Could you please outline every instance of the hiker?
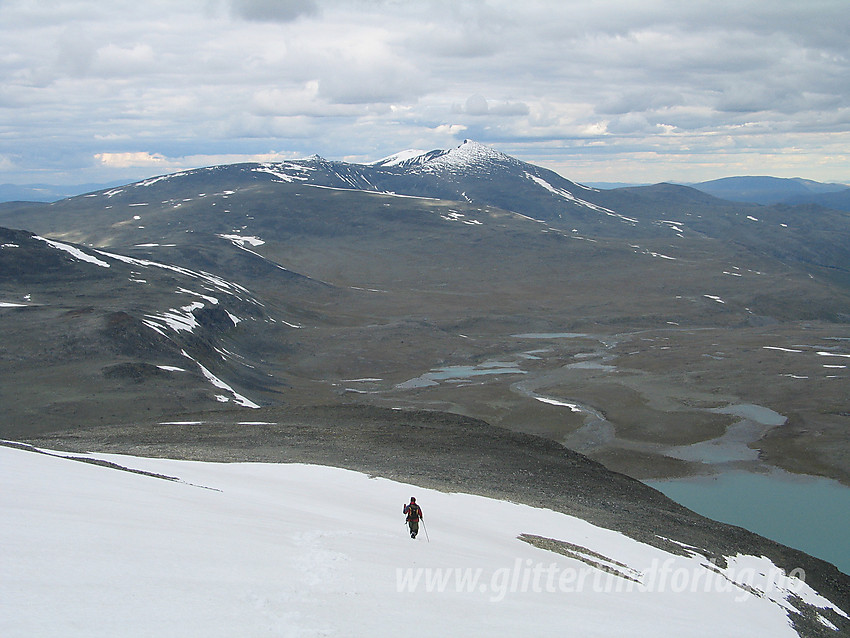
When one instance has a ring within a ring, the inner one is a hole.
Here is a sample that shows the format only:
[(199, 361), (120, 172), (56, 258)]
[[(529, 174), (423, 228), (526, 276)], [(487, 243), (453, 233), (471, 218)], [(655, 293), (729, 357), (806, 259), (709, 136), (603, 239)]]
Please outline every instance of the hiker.
[(402, 512), (407, 515), (406, 520), (409, 526), (411, 538), (416, 538), (419, 530), (419, 521), (424, 518), (420, 507), (416, 503), (416, 498), (411, 496), (410, 503), (405, 505)]

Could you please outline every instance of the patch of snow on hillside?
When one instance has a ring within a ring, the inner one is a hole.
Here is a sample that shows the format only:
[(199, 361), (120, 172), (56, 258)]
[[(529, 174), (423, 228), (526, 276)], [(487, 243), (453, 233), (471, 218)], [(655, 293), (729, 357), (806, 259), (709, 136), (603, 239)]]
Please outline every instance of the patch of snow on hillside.
[(169, 175), (164, 175), (148, 179), (134, 184), (134, 186), (139, 187), (147, 187), (157, 183), (161, 181), (165, 181), (170, 179), (173, 177), (182, 176), (186, 174), (186, 172), (180, 172)]
[(459, 221), (465, 224), (470, 225), (484, 225), (481, 221), (473, 219), (465, 219), (466, 215), (457, 211), (451, 210), (445, 213), (441, 212), (440, 216), (443, 220), (450, 221)]
[(373, 162), (366, 164), (373, 166), (395, 166), (401, 163), (415, 158), (424, 155), (427, 151), (415, 149), (407, 149)]
[[(382, 195), (400, 198), (413, 199), (417, 199), (435, 201), (440, 201), (439, 198), (411, 195), (400, 194), (392, 191), (376, 191), (372, 194)], [(314, 184), (318, 188), (322, 188), (319, 186)], [(367, 193), (370, 191), (361, 191)], [(349, 190), (347, 189), (338, 189), (341, 190)], [(385, 206), (389, 206), (389, 204), (385, 204)]]
[(306, 181), (309, 177), (308, 173), (315, 170), (315, 168), (303, 164), (299, 164), (291, 162), (280, 162), (278, 163), (264, 163), (252, 169), (253, 172), (266, 173), (271, 175), (284, 182), (290, 183), (298, 181)]
[(185, 288), (180, 287), (175, 291), (179, 294), (187, 294), (196, 296), (201, 298), (207, 301), (213, 305), (218, 305), (219, 301), (217, 298), (190, 290)]
[[(828, 627), (827, 614), (846, 615), (794, 575), (786, 576), (765, 558), (736, 555), (721, 569), (694, 550), (687, 556), (671, 554), (566, 514), (462, 493), (446, 493), (342, 469), (301, 464), (213, 463), (95, 454), (86, 457), (147, 474), (131, 473), (50, 454), (0, 447), (5, 484), (0, 493), (0, 544), (9, 550), (4, 557), (0, 597), (6, 604), (0, 620), (2, 635), (123, 636), (308, 636), (331, 635), (390, 637), (415, 620), (416, 633), (425, 635), (505, 637), (555, 635), (713, 638), (717, 636), (797, 638), (788, 618), (792, 595), (807, 601)], [(408, 537), (400, 507), (414, 494), (427, 516), (416, 541)], [(531, 543), (551, 539), (555, 552)]]
[[(738, 554), (726, 557), (726, 567), (718, 570), (734, 584), (750, 592), (754, 595), (767, 600), (786, 610), (789, 614), (797, 611), (790, 601), (790, 594), (798, 596), (808, 604), (820, 609), (829, 609), (845, 618), (850, 618), (846, 613), (794, 576), (794, 569), (789, 576), (784, 571), (779, 569), (766, 557)], [(820, 623), (836, 631), (839, 629), (820, 613), (816, 614)]]
[[(267, 258), (263, 255), (245, 246), (245, 243), (252, 243), (249, 241), (237, 241), (229, 238), (232, 244), (241, 250), (242, 250), (255, 256), (272, 265), (278, 269), (286, 272), (290, 272), (288, 269), (274, 261)], [(254, 237), (246, 238), (239, 236), (242, 239), (254, 240), (254, 242), (258, 242), (251, 245), (263, 245), (265, 242)], [(225, 236), (219, 235), (221, 237)]]
[[(232, 387), (212, 373), (198, 361), (189, 355), (185, 350), (181, 350), (182, 355), (195, 363), (199, 368), (201, 372), (214, 386), (231, 394), (233, 398), (223, 397), (228, 401), (232, 400), (235, 403), (244, 407), (259, 409), (261, 406), (235, 391)], [(221, 401), (222, 395), (217, 395), (217, 400)]]
[(204, 308), (203, 302), (195, 302), (177, 309), (171, 309), (158, 315), (150, 314), (145, 315), (146, 319), (141, 320), (143, 323), (163, 334), (162, 329), (167, 327), (177, 332), (184, 331), (192, 332), (200, 326), (192, 311)]
[(680, 237), (684, 237), (683, 236), (684, 231), (682, 222), (670, 220), (659, 220), (657, 223), (668, 228)]
[(552, 193), (573, 201), (576, 200), (575, 196), (570, 192), (564, 189), (557, 188), (553, 186), (545, 180), (537, 176), (527, 172), (523, 173), (527, 179), (529, 179)]
[(101, 267), (109, 268), (111, 265), (93, 256), (88, 254), (73, 246), (34, 235), (33, 238), (44, 242), (54, 248), (65, 251), (74, 257), (79, 260), (97, 265)]
[[(202, 280), (221, 292), (242, 299), (237, 293), (244, 293), (247, 297), (250, 293), (247, 288), (236, 283), (228, 281), (214, 274), (202, 271), (193, 271), (189, 269), (174, 265), (157, 262), (150, 260), (134, 258), (114, 253), (110, 253), (102, 250), (95, 251), (103, 256), (127, 263), (145, 268), (149, 267), (153, 267), (175, 272), (193, 278)], [(262, 305), (257, 301), (252, 299), (253, 302)]]
[(565, 189), (555, 187), (545, 180), (525, 171), (524, 176), (550, 192), (563, 198), (575, 204), (586, 207), (591, 209), (619, 219), (632, 225), (639, 223), (639, 220), (625, 216), (609, 209), (578, 198), (569, 191)]
[(600, 189), (585, 185), (581, 183), (577, 182), (573, 182), (575, 185), (584, 190), (586, 190), (590, 192), (601, 192)]
[(567, 407), (573, 412), (583, 412), (583, 409), (577, 404), (563, 401), (544, 396), (534, 395), (533, 398), (543, 403), (560, 407)]
[(232, 393), (232, 399), (225, 397), (224, 400), (226, 402), (230, 400), (239, 405), (250, 408), (259, 409), (261, 406), (257, 404), (238, 393), (230, 386), (214, 375), (206, 368), (201, 364), (196, 362), (202, 373), (214, 386)]
[(638, 245), (629, 244), (629, 246), (634, 249), (635, 253), (647, 255), (658, 258), (669, 260), (678, 260), (678, 258), (670, 256), (660, 253), (646, 249), (642, 248)]
[(364, 188), (363, 184), (357, 182), (359, 181), (348, 174), (344, 174), (335, 170), (331, 172), (341, 181), (349, 185), (353, 191), (363, 191), (376, 190), (374, 186), (364, 177), (360, 176), (365, 185), (371, 188)]
[(339, 191), (348, 192), (370, 192), (368, 191), (362, 191), (356, 188), (342, 187), (336, 187), (317, 184), (306, 184), (306, 186), (319, 189)]
[(243, 247), (246, 243), (252, 246), (259, 246), (265, 244), (265, 241), (253, 236), (245, 236), (233, 234), (217, 234), (218, 237), (229, 240), (235, 244)]
[(704, 294), (703, 297), (707, 298), (719, 303), (723, 304), (727, 303), (719, 297), (714, 295)]

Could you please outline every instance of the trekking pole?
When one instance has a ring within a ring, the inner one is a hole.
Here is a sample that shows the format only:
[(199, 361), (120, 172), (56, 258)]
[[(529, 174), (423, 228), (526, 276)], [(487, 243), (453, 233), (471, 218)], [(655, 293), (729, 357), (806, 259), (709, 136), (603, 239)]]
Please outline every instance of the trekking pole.
[(422, 523), (423, 531), (425, 531), (426, 538), (427, 542), (429, 542), (430, 544), (430, 539), (428, 535), (427, 529), (424, 523), (424, 519), (420, 519), (421, 523)]

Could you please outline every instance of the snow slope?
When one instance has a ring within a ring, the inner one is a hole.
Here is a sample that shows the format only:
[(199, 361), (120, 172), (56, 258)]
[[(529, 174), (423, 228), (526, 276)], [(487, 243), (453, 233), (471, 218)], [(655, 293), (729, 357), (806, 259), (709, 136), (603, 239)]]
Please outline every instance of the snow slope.
[(368, 163), (365, 165), (389, 167), (395, 166), (414, 159), (427, 153), (427, 151), (418, 149), (408, 149), (396, 153), (373, 162)]
[[(523, 635), (667, 637), (795, 636), (785, 609), (789, 589), (820, 607), (832, 607), (801, 581), (780, 576), (766, 559), (738, 556), (720, 569), (699, 556), (675, 556), (564, 514), (465, 494), (446, 494), (336, 468), (302, 465), (203, 463), (97, 454), (90, 457), (180, 479), (169, 480), (22, 450), (0, 446), (0, 545), (4, 550), (0, 581), (0, 636), (49, 636), (394, 636), (401, 632), (439, 636), (519, 636)], [(423, 507), (429, 538), (409, 539), (400, 510), (412, 494)], [(541, 549), (517, 538), (522, 533), (574, 543), (571, 556)], [(750, 591), (733, 584), (733, 580), (749, 582)]]

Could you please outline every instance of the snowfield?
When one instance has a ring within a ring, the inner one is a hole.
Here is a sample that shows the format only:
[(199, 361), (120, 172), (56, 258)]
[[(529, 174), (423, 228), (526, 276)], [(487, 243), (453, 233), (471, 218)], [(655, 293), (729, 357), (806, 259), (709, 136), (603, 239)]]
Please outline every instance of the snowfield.
[[(789, 591), (822, 608), (833, 606), (798, 579), (785, 576), (763, 557), (733, 556), (725, 566), (715, 566), (700, 555), (676, 556), (562, 513), (459, 493), (443, 493), (341, 469), (320, 466), (248, 463), (220, 464), (99, 454), (86, 457), (177, 479), (171, 480), (19, 449), (0, 447), (0, 466), (4, 488), (0, 494), (0, 543), (4, 549), (0, 581), (1, 636), (393, 636), (405, 634), (444, 636), (711, 637), (796, 636), (787, 615)], [(401, 510), (412, 494), (422, 506), (428, 537), (408, 538)], [(557, 552), (536, 547), (547, 539), (562, 541)]]

